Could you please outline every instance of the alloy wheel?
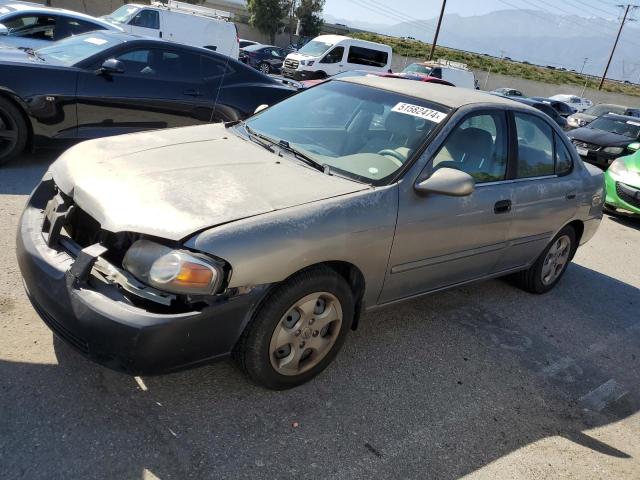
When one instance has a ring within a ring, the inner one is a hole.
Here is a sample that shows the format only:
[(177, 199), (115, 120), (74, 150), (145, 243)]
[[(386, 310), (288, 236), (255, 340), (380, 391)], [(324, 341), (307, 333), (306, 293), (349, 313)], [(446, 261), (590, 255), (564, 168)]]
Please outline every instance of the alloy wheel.
[(268, 64), (266, 63), (262, 63), (259, 68), (260, 68), (260, 71), (265, 74), (269, 74), (270, 70), (270, 68)]
[(18, 141), (18, 126), (14, 119), (4, 110), (0, 109), (0, 158), (6, 153), (14, 149)]
[(342, 307), (339, 301), (333, 294), (326, 292), (316, 292), (302, 298), (290, 307), (278, 323), (272, 335), (269, 350), (269, 354), (272, 367), (280, 374), (288, 376), (299, 375), (315, 367), (331, 350), (339, 335), (343, 319)]
[(557, 238), (547, 253), (543, 263), (541, 274), (541, 279), (544, 285), (549, 285), (556, 281), (563, 271), (569, 259), (571, 250), (571, 240), (568, 235), (563, 235)]

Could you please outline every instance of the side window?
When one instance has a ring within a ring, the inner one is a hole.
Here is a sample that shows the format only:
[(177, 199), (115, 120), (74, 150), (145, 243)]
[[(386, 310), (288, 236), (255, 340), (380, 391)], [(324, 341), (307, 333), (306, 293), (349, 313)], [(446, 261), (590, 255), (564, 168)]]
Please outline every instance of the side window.
[(103, 26), (82, 20), (68, 17), (59, 17), (55, 35), (55, 40), (66, 38), (70, 36), (77, 35), (96, 30), (104, 30)]
[(519, 178), (537, 177), (554, 174), (553, 143), (553, 131), (550, 125), (540, 118), (531, 115), (516, 112), (514, 114), (518, 140), (518, 155), (517, 170)]
[(330, 64), (339, 63), (342, 59), (344, 55), (344, 47), (339, 46), (335, 48), (326, 54), (320, 63)]
[(558, 136), (554, 134), (555, 144), (555, 173), (558, 175), (563, 175), (569, 173), (572, 169), (573, 163), (571, 155), (565, 144)]
[(10, 19), (5, 19), (3, 22), (9, 31), (9, 35), (19, 37), (41, 40), (54, 40), (56, 28), (56, 17), (49, 15), (36, 15), (31, 14), (16, 16)]
[(152, 65), (152, 51), (148, 49), (136, 49), (123, 53), (115, 58), (123, 63), (126, 74), (146, 76), (153, 76), (157, 74), (157, 72)]
[(155, 10), (144, 9), (139, 12), (129, 23), (130, 25), (140, 27), (154, 29), (160, 29), (159, 12)]
[(507, 164), (507, 129), (505, 115), (501, 113), (485, 113), (469, 117), (456, 127), (449, 136), (433, 160), (433, 169), (446, 167), (460, 170), (470, 174), (477, 183), (497, 181), (505, 179)]
[(348, 60), (347, 58), (348, 63), (378, 67), (383, 67), (387, 64), (388, 54), (384, 52), (356, 46), (349, 47)]
[(442, 75), (442, 69), (438, 67), (439, 68), (435, 68), (431, 71), (430, 76), (441, 79), (443, 78)]

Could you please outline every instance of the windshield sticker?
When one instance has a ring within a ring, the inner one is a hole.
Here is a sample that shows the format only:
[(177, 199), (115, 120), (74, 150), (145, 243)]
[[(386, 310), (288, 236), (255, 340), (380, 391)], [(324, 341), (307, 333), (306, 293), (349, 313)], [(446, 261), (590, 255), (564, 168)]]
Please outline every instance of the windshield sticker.
[(106, 41), (108, 40), (92, 37), (85, 39), (85, 42), (90, 43), (95, 45), (100, 46), (108, 42)]
[(409, 115), (424, 119), (431, 121), (435, 123), (440, 123), (445, 117), (446, 119), (447, 114), (429, 108), (411, 104), (400, 102), (392, 108), (392, 111)]
[(628, 121), (625, 123), (636, 126), (640, 126), (640, 123), (638, 122), (630, 121)]

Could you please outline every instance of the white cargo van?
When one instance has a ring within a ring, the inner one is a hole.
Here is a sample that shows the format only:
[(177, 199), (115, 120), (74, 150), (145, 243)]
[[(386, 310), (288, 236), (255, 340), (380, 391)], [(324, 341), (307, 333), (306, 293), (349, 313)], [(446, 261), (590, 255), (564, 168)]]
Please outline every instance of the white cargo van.
[(229, 21), (230, 14), (210, 8), (192, 5), (184, 2), (172, 1), (165, 2), (154, 2), (150, 5), (133, 4), (126, 4), (103, 18), (123, 28), (126, 32), (145, 36), (156, 37), (185, 44), (207, 48), (228, 56), (237, 59), (239, 54), (239, 41), (235, 24)]
[(388, 45), (336, 35), (322, 35), (313, 39), (296, 52), (290, 54), (286, 57), (282, 71), (284, 76), (298, 80), (319, 79), (350, 70), (364, 70), (376, 72), (387, 72), (391, 69), (392, 55), (392, 49)]
[(419, 62), (408, 65), (400, 74), (404, 76), (429, 76), (441, 79), (447, 81), (460, 88), (476, 89), (477, 85), (474, 73), (470, 70), (466, 64), (441, 59), (435, 62)]

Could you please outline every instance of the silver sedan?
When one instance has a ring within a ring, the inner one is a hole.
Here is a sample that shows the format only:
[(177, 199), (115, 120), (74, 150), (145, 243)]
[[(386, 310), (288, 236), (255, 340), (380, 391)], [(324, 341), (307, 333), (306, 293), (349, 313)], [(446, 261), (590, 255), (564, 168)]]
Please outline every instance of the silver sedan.
[(546, 116), (526, 105), (468, 90), (397, 79), (364, 76), (328, 81), (261, 111), (247, 121), (141, 133), (81, 143), (63, 154), (33, 193), (24, 212), (18, 237), (18, 258), (28, 294), (44, 321), (64, 340), (99, 363), (134, 374), (162, 373), (232, 355), (252, 380), (273, 389), (289, 388), (307, 381), (327, 367), (364, 311), (471, 282), (505, 275), (529, 292), (543, 294), (557, 285), (578, 247), (592, 238), (600, 223), (604, 198), (602, 172), (584, 164), (563, 132)]

